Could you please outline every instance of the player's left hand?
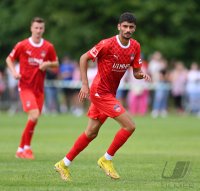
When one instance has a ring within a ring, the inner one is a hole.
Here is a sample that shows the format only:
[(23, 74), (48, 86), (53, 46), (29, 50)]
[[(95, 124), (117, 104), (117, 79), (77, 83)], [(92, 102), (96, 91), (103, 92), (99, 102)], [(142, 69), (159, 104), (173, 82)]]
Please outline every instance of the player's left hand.
[(138, 72), (134, 72), (134, 77), (137, 79), (144, 79), (146, 81), (151, 81), (151, 77), (147, 74), (141, 71), (136, 71)]
[(50, 62), (48, 61), (47, 61), (43, 62), (43, 63), (39, 65), (39, 69), (43, 71), (44, 71), (50, 66)]
[(146, 81), (151, 81), (151, 77), (147, 74), (143, 73), (142, 76), (143, 74), (143, 79)]

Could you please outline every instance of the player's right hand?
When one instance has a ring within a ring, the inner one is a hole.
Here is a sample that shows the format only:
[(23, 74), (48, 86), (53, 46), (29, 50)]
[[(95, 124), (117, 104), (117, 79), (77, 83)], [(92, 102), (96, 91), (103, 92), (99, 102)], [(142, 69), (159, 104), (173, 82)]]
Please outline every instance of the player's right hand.
[(19, 80), (21, 78), (21, 74), (16, 72), (16, 73), (13, 74), (13, 77), (17, 80)]
[(78, 96), (80, 102), (81, 102), (85, 101), (83, 100), (89, 98), (89, 91), (90, 93), (89, 88), (87, 85), (83, 85), (81, 88), (81, 89)]

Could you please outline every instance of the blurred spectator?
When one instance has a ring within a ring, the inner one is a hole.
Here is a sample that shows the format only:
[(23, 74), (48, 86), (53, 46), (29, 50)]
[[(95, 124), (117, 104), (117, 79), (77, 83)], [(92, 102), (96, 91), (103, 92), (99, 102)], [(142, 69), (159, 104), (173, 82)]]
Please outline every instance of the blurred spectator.
[(187, 76), (186, 93), (187, 93), (188, 103), (187, 108), (189, 112), (197, 114), (200, 112), (200, 72), (198, 66), (199, 65), (195, 62), (194, 61), (191, 65), (190, 69)]
[[(65, 56), (62, 60), (60, 67), (59, 73), (60, 77), (60, 79), (64, 81), (64, 83), (65, 81), (67, 86), (70, 84), (66, 82), (72, 82), (73, 81), (73, 77), (75, 69), (75, 65), (73, 61), (67, 56)], [(68, 87), (64, 87), (63, 89), (62, 87), (63, 96), (64, 94), (64, 99), (62, 103), (61, 104), (61, 112), (71, 112), (72, 106), (72, 101), (75, 91), (73, 87)]]
[(94, 79), (97, 73), (97, 66), (96, 62), (94, 62), (90, 61), (88, 65), (88, 68), (87, 73), (89, 82), (91, 85), (91, 83)]
[[(131, 75), (130, 82), (130, 91), (128, 92), (127, 99), (128, 111), (133, 115), (138, 115), (142, 116), (146, 114), (148, 110), (149, 96), (149, 92), (148, 88), (149, 82), (146, 82), (144, 79), (140, 80), (136, 79), (132, 76)], [(144, 59), (143, 61), (142, 69), (146, 74), (147, 72), (147, 68), (148, 66), (146, 61)], [(132, 74), (132, 70), (128, 72), (131, 72)]]
[(172, 96), (174, 101), (175, 109), (178, 111), (176, 112), (182, 113), (184, 110), (183, 103), (183, 99), (185, 95), (185, 91), (187, 78), (187, 70), (184, 65), (183, 62), (179, 61), (178, 61), (174, 63), (176, 64), (175, 65), (170, 74), (171, 90)]
[(78, 100), (78, 94), (80, 89), (78, 85), (80, 84), (78, 84), (80, 81), (80, 74), (79, 67), (78, 63), (72, 60), (67, 56), (65, 56), (62, 61), (61, 65), (60, 66), (60, 79), (64, 81), (65, 82), (64, 84), (68, 87), (65, 87), (62, 89), (64, 97), (64, 103), (61, 104), (61, 112), (68, 112), (72, 113), (77, 116), (81, 116), (83, 114), (83, 110), (82, 103), (81, 104)]
[[(9, 69), (7, 68), (6, 72), (7, 74), (7, 83), (8, 87), (9, 101), (10, 102), (9, 107), (10, 105), (8, 112), (8, 113), (12, 115), (19, 111), (22, 111), (22, 108), (21, 103), (19, 98), (18, 87), (18, 80), (15, 79), (12, 75)], [(15, 68), (18, 73), (19, 71), (19, 63), (16, 63)]]
[(57, 68), (48, 68), (46, 71), (46, 79), (48, 83), (47, 84), (45, 87), (45, 113), (50, 113), (55, 114), (60, 112), (60, 108), (58, 97), (58, 88), (53, 86), (52, 87), (51, 81), (53, 80), (57, 80), (58, 78), (59, 69)]
[(168, 79), (168, 74), (166, 69), (162, 69), (159, 73), (159, 79), (155, 84), (155, 88), (153, 100), (153, 105), (152, 112), (151, 114), (154, 119), (160, 115), (162, 117), (166, 117), (167, 115), (169, 93), (170, 91), (170, 85)]
[(150, 74), (152, 79), (152, 83), (159, 81), (160, 75), (160, 71), (164, 69), (166, 69), (167, 66), (166, 63), (163, 58), (161, 53), (159, 51), (155, 51), (157, 52), (154, 52), (149, 61), (148, 70), (149, 74)]
[(80, 72), (79, 63), (75, 61), (74, 60), (75, 69), (73, 74), (74, 92), (72, 99), (72, 103), (71, 110), (72, 114), (73, 114), (78, 117), (82, 115), (83, 115), (84, 111), (83, 106), (83, 102), (80, 102), (78, 99), (78, 95), (80, 91), (80, 86), (79, 86), (81, 81), (80, 76)]

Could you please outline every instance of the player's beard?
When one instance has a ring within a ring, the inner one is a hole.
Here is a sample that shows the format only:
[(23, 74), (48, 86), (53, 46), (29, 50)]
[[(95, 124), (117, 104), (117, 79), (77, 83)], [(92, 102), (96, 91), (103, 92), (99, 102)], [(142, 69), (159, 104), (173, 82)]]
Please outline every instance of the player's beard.
[(128, 40), (132, 37), (132, 33), (124, 33), (123, 36), (124, 39)]

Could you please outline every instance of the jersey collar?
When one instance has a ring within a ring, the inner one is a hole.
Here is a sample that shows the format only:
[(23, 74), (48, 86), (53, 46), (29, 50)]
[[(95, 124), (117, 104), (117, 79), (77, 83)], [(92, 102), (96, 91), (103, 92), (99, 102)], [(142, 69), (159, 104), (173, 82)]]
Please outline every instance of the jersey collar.
[(130, 45), (130, 39), (127, 45), (125, 46), (120, 42), (119, 35), (116, 35), (116, 38), (119, 45), (123, 48), (128, 48)]
[(43, 45), (44, 39), (43, 38), (39, 41), (41, 42), (37, 44), (33, 42), (32, 38), (30, 36), (29, 39), (28, 39), (31, 45), (35, 47), (41, 47)]

